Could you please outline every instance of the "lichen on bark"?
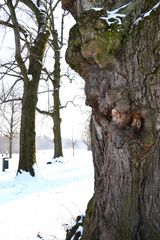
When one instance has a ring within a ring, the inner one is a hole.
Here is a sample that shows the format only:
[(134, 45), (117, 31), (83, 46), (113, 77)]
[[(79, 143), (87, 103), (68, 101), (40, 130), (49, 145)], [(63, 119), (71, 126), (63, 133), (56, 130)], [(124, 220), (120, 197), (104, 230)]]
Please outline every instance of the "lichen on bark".
[[(81, 8), (81, 13), (77, 19), (76, 25), (71, 29), (67, 52), (66, 53), (66, 59), (70, 66), (84, 78), (85, 82), (86, 103), (92, 108), (91, 127), (93, 160), (95, 171), (95, 192), (92, 201), (94, 203), (94, 211), (90, 211), (92, 204), (89, 204), (86, 213), (83, 240), (137, 240), (160, 239), (160, 159), (160, 145), (159, 141), (160, 135), (160, 95), (159, 91), (160, 87), (160, 67), (159, 63), (160, 55), (160, 34), (160, 5), (158, 1), (145, 1), (136, 0), (132, 1), (94, 1), (95, 7), (98, 3), (104, 9), (96, 11), (93, 9), (85, 11)], [(111, 25), (103, 18), (107, 7), (112, 10), (121, 6), (121, 9), (126, 16), (122, 19), (122, 26), (113, 21)], [(123, 4), (127, 4), (124, 8)]]

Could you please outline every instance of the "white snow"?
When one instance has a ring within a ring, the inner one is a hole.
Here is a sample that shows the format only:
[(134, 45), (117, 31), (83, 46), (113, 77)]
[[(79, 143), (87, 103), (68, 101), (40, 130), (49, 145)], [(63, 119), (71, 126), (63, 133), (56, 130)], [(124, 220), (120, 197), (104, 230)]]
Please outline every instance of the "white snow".
[(131, 3), (127, 3), (129, 4), (126, 4), (112, 11), (107, 11), (107, 16), (105, 17), (101, 17), (101, 19), (103, 19), (107, 21), (108, 25), (110, 25), (114, 23), (118, 23), (118, 25), (121, 25), (122, 24), (122, 20), (121, 19), (127, 16), (126, 15), (126, 14), (117, 13), (120, 11), (120, 10), (125, 8)]
[(28, 74), (28, 80), (31, 81), (33, 80), (33, 78), (31, 74)]
[[(90, 8), (96, 11), (100, 11), (104, 8), (94, 7), (96, 8)], [(89, 10), (91, 9), (86, 9)]]
[[(93, 193), (93, 169), (91, 152), (84, 150), (76, 150), (74, 158), (72, 155), (72, 150), (65, 150), (63, 158), (56, 159), (52, 164), (45, 164), (52, 159), (53, 153), (51, 150), (42, 150), (37, 153), (36, 177), (32, 177), (27, 173), (20, 174), (16, 178), (16, 173), (18, 162), (18, 155), (14, 155), (12, 159), (9, 159), (9, 168), (3, 172), (0, 168), (0, 239), (5, 240), (36, 240), (41, 238), (45, 240), (65, 240), (65, 230), (76, 222), (72, 221), (79, 215), (85, 214), (87, 204)], [(2, 158), (0, 164), (2, 167)]]
[(41, 12), (46, 12), (45, 6), (43, 2), (44, 1), (39, 1), (39, 7), (38, 7)]
[[(131, 2), (128, 3), (112, 11), (106, 11), (106, 15), (107, 14), (105, 17), (101, 17), (101, 19), (105, 20), (109, 26), (114, 23), (118, 23), (118, 25), (121, 25), (122, 24), (122, 20), (121, 19), (127, 16), (126, 15), (126, 14), (119, 13), (119, 11), (127, 7)], [(103, 9), (101, 8), (91, 8), (96, 11), (100, 11)]]
[(142, 14), (141, 16), (137, 18), (133, 25), (136, 25), (146, 17), (150, 16), (151, 12), (156, 10), (160, 5), (160, 2), (158, 3), (151, 9), (147, 12)]

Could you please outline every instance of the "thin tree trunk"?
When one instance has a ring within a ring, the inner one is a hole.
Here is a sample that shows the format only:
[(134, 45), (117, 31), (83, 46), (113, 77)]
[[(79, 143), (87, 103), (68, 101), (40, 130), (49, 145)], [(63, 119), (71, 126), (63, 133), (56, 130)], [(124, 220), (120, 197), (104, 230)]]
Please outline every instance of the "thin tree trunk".
[(15, 102), (13, 102), (15, 101), (11, 102), (11, 115), (10, 124), (9, 139), (9, 158), (12, 158), (12, 153), (13, 145), (14, 131), (14, 124), (15, 118), (14, 120), (15, 110), (15, 104), (14, 106)]
[(53, 95), (52, 93), (53, 101), (53, 105), (52, 109), (47, 111), (43, 111), (37, 108), (38, 112), (39, 112), (48, 116), (52, 118), (53, 124), (54, 147), (54, 158), (57, 158), (63, 156), (62, 144), (61, 129), (61, 122), (60, 111), (61, 107), (60, 100), (60, 96), (59, 92), (60, 90), (61, 70), (60, 60), (61, 58), (61, 49), (63, 45), (63, 22), (61, 28), (62, 37), (61, 35), (62, 40), (59, 40), (58, 32), (56, 29), (55, 25), (55, 21), (54, 10), (59, 2), (58, 0), (54, 7), (52, 5), (52, 1), (50, 1), (50, 11), (53, 13), (48, 16), (50, 20), (51, 24), (50, 30), (51, 32), (50, 46), (52, 49), (54, 53), (54, 67), (52, 73), (49, 73), (46, 68), (45, 71), (47, 74), (52, 84), (53, 88)]
[(61, 129), (61, 124), (60, 111), (60, 107), (59, 90), (59, 78), (58, 81), (55, 79), (53, 80), (54, 84), (54, 97), (53, 95), (54, 101), (54, 109), (53, 118), (53, 122), (54, 128), (53, 126), (54, 140), (54, 158), (60, 157), (63, 156), (62, 147)]
[(12, 154), (13, 140), (13, 136), (9, 138), (9, 158), (12, 158)]
[(8, 138), (9, 142), (9, 158), (12, 158), (12, 152), (13, 138), (14, 137), (13, 134), (14, 136), (13, 129), (13, 123), (14, 119), (13, 121), (14, 109), (14, 103), (10, 103), (12, 104), (11, 111), (10, 127), (9, 136)]
[(61, 117), (60, 119), (59, 115), (57, 111), (54, 115), (53, 119), (54, 123), (53, 122), (54, 126), (53, 128), (54, 136), (54, 158), (57, 158), (63, 156), (62, 148), (61, 133), (61, 127), (60, 129), (61, 121)]
[(54, 56), (55, 60), (54, 67), (54, 78), (52, 81), (54, 91), (53, 98), (54, 105), (53, 120), (54, 128), (53, 126), (54, 140), (54, 158), (63, 156), (62, 146), (61, 127), (60, 108), (60, 98), (59, 93), (61, 76), (60, 61), (60, 48), (58, 42), (58, 35), (57, 31), (56, 31), (53, 26), (52, 35), (54, 38), (52, 42), (52, 43), (54, 50), (55, 55)]

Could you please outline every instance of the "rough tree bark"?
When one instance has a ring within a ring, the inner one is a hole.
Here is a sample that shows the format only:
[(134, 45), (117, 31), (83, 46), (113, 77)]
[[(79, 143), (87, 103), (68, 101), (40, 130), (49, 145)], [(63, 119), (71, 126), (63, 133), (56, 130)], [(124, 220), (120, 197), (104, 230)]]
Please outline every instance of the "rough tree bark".
[[(75, 1), (63, 0), (62, 5), (64, 9), (68, 9), (75, 17), (77, 24), (71, 29), (66, 58), (71, 67), (81, 75), (85, 80), (86, 103), (92, 108), (91, 127), (93, 159), (95, 172), (95, 193), (88, 205), (86, 213), (83, 240), (156, 240), (160, 239), (160, 4), (158, 0), (148, 1), (147, 0), (123, 1), (93, 1), (89, 0), (85, 1)], [(116, 9), (122, 7), (112, 14), (109, 11)], [(103, 9), (95, 9), (97, 6)]]

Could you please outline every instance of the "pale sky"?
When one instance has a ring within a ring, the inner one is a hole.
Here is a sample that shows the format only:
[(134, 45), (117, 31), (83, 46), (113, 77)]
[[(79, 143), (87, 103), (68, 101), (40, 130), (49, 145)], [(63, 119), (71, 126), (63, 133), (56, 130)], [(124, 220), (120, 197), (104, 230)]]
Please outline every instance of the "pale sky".
[[(61, 86), (60, 93), (61, 105), (65, 105), (67, 101), (72, 101), (75, 97), (74, 103), (79, 105), (81, 107), (76, 107), (71, 104), (68, 104), (67, 107), (62, 110), (61, 111), (62, 125), (61, 123), (62, 133), (62, 137), (71, 138), (73, 134), (75, 138), (81, 138), (82, 132), (85, 126), (85, 123), (88, 118), (89, 108), (85, 106), (84, 86), (84, 82), (76, 73), (75, 79), (71, 84), (68, 79), (63, 79)], [(14, 39), (12, 30), (7, 28), (2, 28), (0, 25), (0, 63), (5, 62), (9, 59), (13, 58), (15, 53), (14, 50)], [(37, 135), (44, 135), (51, 136), (52, 132), (52, 121), (48, 118), (44, 116), (37, 115)], [(69, 30), (75, 22), (70, 14), (67, 18), (65, 25), (65, 37), (67, 40)], [(38, 106), (41, 106), (41, 109), (45, 109), (47, 105), (47, 96), (42, 96), (38, 96), (39, 100)], [(62, 69), (68, 68), (63, 57), (62, 62)], [(8, 85), (12, 81), (8, 78)], [(50, 64), (51, 62), (53, 66), (53, 62), (51, 59)], [(40, 81), (40, 85), (44, 85)], [(49, 62), (46, 63), (49, 65)], [(64, 50), (63, 53), (64, 55)]]
[[(66, 108), (62, 109), (60, 114), (61, 114), (62, 121), (61, 125), (62, 129), (62, 137), (64, 137), (71, 138), (72, 134), (73, 134), (75, 138), (81, 138), (82, 132), (84, 130), (85, 124), (90, 114), (90, 108), (85, 105), (84, 84), (84, 80), (82, 79), (77, 75), (76, 74), (75, 79), (71, 84), (68, 79), (64, 79), (62, 82), (60, 90), (61, 100), (61, 105), (64, 106), (66, 105), (67, 101), (71, 101), (74, 100), (74, 106), (72, 103), (68, 103)], [(52, 120), (48, 117), (43, 116), (39, 114), (38, 113), (37, 120), (37, 134), (43, 135), (47, 134), (48, 136), (51, 134), (52, 128)], [(39, 96), (39, 102), (38, 107), (41, 107), (42, 110), (45, 110), (42, 108), (47, 106), (48, 98), (47, 94), (44, 95), (46, 96)]]

